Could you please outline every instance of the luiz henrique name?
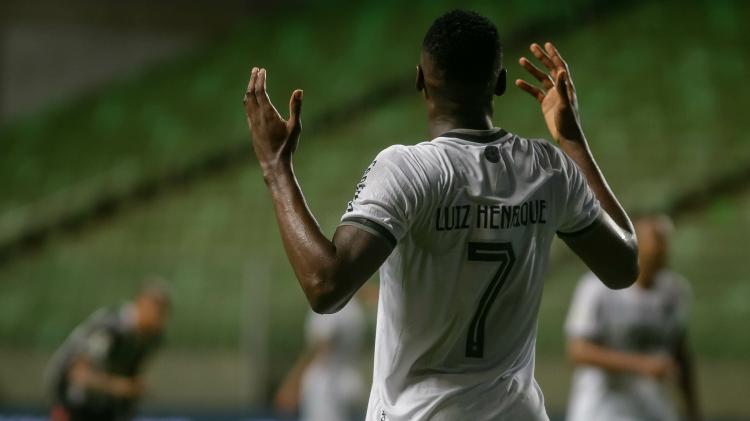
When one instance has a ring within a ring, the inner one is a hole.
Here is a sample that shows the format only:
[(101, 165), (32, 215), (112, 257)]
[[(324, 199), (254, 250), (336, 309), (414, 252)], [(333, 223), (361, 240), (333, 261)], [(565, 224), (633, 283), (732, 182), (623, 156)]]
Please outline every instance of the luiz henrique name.
[(483, 229), (505, 229), (530, 225), (547, 223), (547, 200), (532, 200), (516, 205), (473, 205), (469, 204), (438, 207), (435, 213), (435, 231), (447, 231), (472, 228)]

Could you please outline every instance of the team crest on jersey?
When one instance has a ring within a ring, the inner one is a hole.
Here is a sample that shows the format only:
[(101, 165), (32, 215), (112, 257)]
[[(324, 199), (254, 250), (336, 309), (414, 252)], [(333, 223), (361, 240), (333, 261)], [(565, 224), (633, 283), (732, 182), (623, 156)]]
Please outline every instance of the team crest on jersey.
[(499, 150), (496, 146), (492, 145), (488, 145), (484, 150), (484, 155), (487, 160), (493, 163), (497, 163), (500, 159), (500, 155)]
[(376, 163), (378, 160), (374, 160), (367, 168), (364, 172), (359, 182), (356, 186), (354, 196), (352, 200), (348, 202), (346, 211), (349, 212), (353, 211), (353, 202), (357, 200), (361, 192), (365, 186), (365, 184), (368, 174)]

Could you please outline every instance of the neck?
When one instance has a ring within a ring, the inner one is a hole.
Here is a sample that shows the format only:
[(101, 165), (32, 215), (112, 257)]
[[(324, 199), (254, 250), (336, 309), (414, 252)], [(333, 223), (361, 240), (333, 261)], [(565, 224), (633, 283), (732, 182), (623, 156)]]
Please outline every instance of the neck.
[(637, 286), (643, 289), (649, 289), (653, 286), (653, 282), (656, 275), (657, 271), (649, 271), (645, 273), (643, 271), (636, 281)]
[(492, 119), (492, 105), (469, 105), (453, 103), (428, 103), (428, 127), (431, 138), (435, 138), (442, 134), (451, 130), (461, 128), (465, 129), (484, 130), (492, 129), (494, 127)]

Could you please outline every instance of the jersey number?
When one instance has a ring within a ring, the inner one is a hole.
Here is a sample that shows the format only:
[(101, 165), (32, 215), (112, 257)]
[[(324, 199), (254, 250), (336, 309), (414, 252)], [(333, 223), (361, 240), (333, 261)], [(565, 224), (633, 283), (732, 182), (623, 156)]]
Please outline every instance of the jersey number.
[(482, 358), (484, 350), (485, 324), (490, 308), (504, 284), (510, 272), (515, 260), (514, 254), (510, 243), (470, 242), (468, 246), (468, 261), (498, 262), (499, 266), (488, 286), (482, 295), (477, 309), (472, 318), (467, 337), (466, 348), (466, 357), (477, 358)]

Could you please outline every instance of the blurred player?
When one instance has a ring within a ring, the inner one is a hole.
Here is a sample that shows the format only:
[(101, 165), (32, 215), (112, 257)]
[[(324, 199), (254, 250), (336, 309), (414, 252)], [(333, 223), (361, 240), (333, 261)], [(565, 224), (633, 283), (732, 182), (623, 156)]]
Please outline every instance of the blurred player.
[(158, 347), (169, 308), (169, 301), (166, 291), (156, 284), (149, 283), (138, 294), (133, 301), (117, 307), (99, 309), (74, 330), (54, 356), (48, 370), (53, 402), (51, 421), (115, 421), (128, 420), (133, 417), (137, 402), (145, 390), (141, 375), (144, 362)]
[(366, 420), (547, 420), (542, 394), (533, 376), (537, 317), (550, 246), (557, 232), (605, 284), (616, 289), (630, 286), (638, 274), (636, 239), (629, 218), (616, 199), (595, 162), (580, 125), (576, 95), (567, 66), (553, 45), (531, 45), (531, 51), (547, 70), (542, 71), (523, 58), (520, 62), (543, 87), (539, 88), (520, 80), (515, 83), (539, 102), (546, 124), (560, 148), (542, 140), (529, 140), (493, 125), (493, 96), (505, 93), (506, 79), (497, 29), (490, 21), (472, 12), (453, 11), (437, 19), (425, 35), (415, 83), (426, 103), (430, 141), (411, 146), (394, 145), (379, 153), (360, 181), (332, 241), (325, 237), (308, 208), (294, 174), (292, 160), (301, 130), (302, 90), (292, 93), (289, 120), (282, 120), (266, 93), (266, 69), (253, 69), (244, 101), (254, 149), (271, 196), (286, 253), (312, 308), (318, 312), (336, 312), (380, 267), (380, 294), (376, 334), (374, 376)]
[(362, 401), (364, 388), (361, 370), (362, 347), (366, 328), (366, 318), (358, 298), (352, 298), (339, 313), (325, 315), (309, 312), (306, 323), (307, 347), (285, 379), (276, 396), (275, 405), (278, 411), (287, 415), (292, 415), (299, 409), (301, 421), (348, 421), (352, 419)]
[(678, 420), (677, 412), (664, 385), (665, 380), (676, 376), (690, 420), (700, 419), (698, 400), (694, 385), (692, 359), (687, 344), (687, 324), (689, 293), (687, 282), (666, 267), (672, 226), (668, 218), (663, 216), (650, 216), (636, 221), (641, 267), (641, 273), (634, 286), (622, 291), (611, 291), (604, 287), (594, 274), (586, 274), (579, 283), (566, 322), (569, 356), (576, 365), (569, 406), (567, 421), (651, 420), (665, 421)]

